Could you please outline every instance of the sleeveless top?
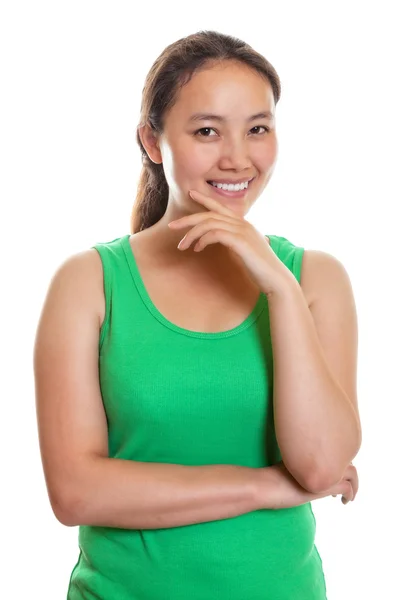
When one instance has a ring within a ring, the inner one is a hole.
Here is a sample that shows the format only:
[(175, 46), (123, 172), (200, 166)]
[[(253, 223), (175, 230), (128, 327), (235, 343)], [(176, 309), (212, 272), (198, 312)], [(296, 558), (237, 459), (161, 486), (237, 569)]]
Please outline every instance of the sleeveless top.
[[(99, 351), (100, 387), (108, 423), (109, 457), (137, 461), (179, 464), (191, 466), (226, 464), (258, 468), (274, 465), (282, 460), (275, 434), (273, 412), (273, 362), (267, 296), (261, 292), (253, 310), (241, 324), (227, 331), (208, 333), (187, 330), (168, 321), (154, 305), (144, 285), (129, 242), (129, 234), (95, 246), (103, 265), (106, 314), (100, 330)], [(79, 557), (70, 577), (67, 600), (326, 600), (326, 587), (321, 558), (315, 544), (316, 522), (310, 502), (293, 508), (256, 510), (233, 518), (162, 529), (134, 529), (81, 525), (78, 534)], [(296, 246), (284, 237), (268, 235), (271, 248), (299, 282), (304, 248)]]

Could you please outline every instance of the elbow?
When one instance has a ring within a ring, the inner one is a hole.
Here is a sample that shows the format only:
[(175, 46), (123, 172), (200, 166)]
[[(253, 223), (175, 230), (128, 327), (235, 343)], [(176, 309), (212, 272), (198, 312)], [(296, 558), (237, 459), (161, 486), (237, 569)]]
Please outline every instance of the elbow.
[(331, 487), (327, 485), (325, 479), (324, 481), (320, 475), (310, 474), (306, 477), (298, 477), (297, 480), (300, 485), (307, 491), (313, 494), (319, 494)]
[(312, 493), (319, 494), (326, 492), (341, 482), (345, 475), (347, 469), (351, 462), (357, 454), (361, 445), (361, 441), (359, 441), (354, 451), (346, 457), (346, 461), (341, 464), (340, 469), (338, 464), (334, 465), (331, 469), (326, 469), (326, 472), (315, 473), (314, 477), (309, 478), (308, 483), (308, 488)]
[(313, 494), (321, 494), (328, 491), (339, 483), (343, 479), (345, 472), (351, 461), (357, 454), (361, 445), (361, 439), (359, 439), (354, 448), (349, 452), (345, 463), (343, 462), (340, 467), (338, 463), (331, 465), (318, 465), (314, 463), (292, 465), (285, 462), (285, 458), (283, 461), (287, 469), (300, 485), (307, 491)]
[(332, 489), (335, 486), (342, 480), (344, 475), (345, 469), (343, 469), (341, 475), (335, 474), (334, 476), (333, 471), (328, 474), (323, 475), (316, 472), (313, 477), (309, 477), (306, 483), (305, 489), (310, 492), (314, 494), (321, 494)]
[(303, 489), (313, 494), (319, 494), (327, 490), (335, 483), (332, 477), (330, 482), (329, 477), (321, 472), (317, 467), (313, 468), (309, 465), (306, 469), (303, 464), (300, 469), (298, 466), (289, 465), (283, 461), (287, 469), (293, 477)]
[(324, 481), (322, 476), (316, 470), (309, 468), (307, 469), (303, 468), (299, 469), (297, 466), (289, 465), (284, 461), (285, 466), (292, 476), (303, 489), (311, 493), (315, 494), (319, 494), (323, 489), (327, 489), (329, 486), (325, 487), (327, 479)]
[(329, 482), (328, 477), (323, 477), (319, 474), (314, 474), (313, 476), (309, 476), (306, 480), (302, 486), (305, 490), (313, 494), (320, 494), (330, 489), (336, 482)]
[(82, 502), (77, 499), (73, 500), (68, 494), (62, 494), (51, 499), (51, 503), (54, 514), (58, 521), (63, 525), (69, 527), (77, 526), (81, 524), (81, 510)]

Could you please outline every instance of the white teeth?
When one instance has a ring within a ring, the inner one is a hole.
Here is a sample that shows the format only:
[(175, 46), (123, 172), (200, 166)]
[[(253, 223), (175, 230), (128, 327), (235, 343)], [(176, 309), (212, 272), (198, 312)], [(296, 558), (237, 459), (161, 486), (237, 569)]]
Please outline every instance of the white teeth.
[(220, 183), (210, 182), (210, 184), (217, 188), (222, 189), (228, 191), (238, 191), (249, 188), (248, 187), (249, 181), (238, 184), (226, 184)]

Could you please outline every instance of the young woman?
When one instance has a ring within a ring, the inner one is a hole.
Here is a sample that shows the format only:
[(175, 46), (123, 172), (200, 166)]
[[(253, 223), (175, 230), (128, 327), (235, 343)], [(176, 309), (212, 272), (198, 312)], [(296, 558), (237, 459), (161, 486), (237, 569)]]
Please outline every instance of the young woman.
[(145, 83), (137, 138), (144, 164), (131, 221), (131, 232), (66, 259), (53, 277), (39, 322), (35, 348), (35, 376), (40, 445), (50, 502), (58, 521), (68, 526), (79, 526), (79, 557), (69, 580), (68, 600), (96, 598), (107, 600), (325, 600), (325, 577), (315, 540), (315, 521), (310, 501), (341, 493), (343, 503), (354, 499), (358, 489), (357, 471), (351, 463), (362, 442), (356, 392), (357, 334), (356, 311), (350, 282), (342, 264), (326, 252), (305, 250), (281, 236), (261, 233), (244, 218), (270, 180), (277, 156), (276, 109), (281, 89), (277, 72), (265, 58), (237, 38), (206, 30), (177, 41), (165, 49), (152, 66)]

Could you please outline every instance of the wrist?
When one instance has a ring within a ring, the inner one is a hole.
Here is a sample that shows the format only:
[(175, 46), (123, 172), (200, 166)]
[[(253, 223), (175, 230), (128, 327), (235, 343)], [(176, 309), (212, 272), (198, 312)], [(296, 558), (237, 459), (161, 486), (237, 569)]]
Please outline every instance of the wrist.
[(287, 270), (287, 273), (280, 278), (278, 282), (275, 283), (273, 290), (269, 290), (266, 294), (268, 300), (283, 297), (287, 297), (292, 295), (298, 293), (301, 288), (296, 278), (291, 271)]
[(254, 501), (256, 506), (256, 510), (267, 509), (277, 509), (281, 507), (282, 495), (282, 478), (280, 470), (280, 464), (255, 469), (255, 494)]

